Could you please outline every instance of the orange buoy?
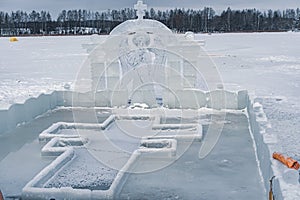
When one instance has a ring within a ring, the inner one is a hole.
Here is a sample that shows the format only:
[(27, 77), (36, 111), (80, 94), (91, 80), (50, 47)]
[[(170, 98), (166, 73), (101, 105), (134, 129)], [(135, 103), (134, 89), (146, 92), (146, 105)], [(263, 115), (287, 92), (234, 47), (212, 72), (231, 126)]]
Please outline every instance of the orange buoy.
[(285, 165), (289, 168), (296, 169), (297, 171), (300, 167), (300, 165), (297, 161), (290, 157), (286, 157), (283, 155), (277, 152), (274, 152), (273, 154), (273, 158), (279, 161)]

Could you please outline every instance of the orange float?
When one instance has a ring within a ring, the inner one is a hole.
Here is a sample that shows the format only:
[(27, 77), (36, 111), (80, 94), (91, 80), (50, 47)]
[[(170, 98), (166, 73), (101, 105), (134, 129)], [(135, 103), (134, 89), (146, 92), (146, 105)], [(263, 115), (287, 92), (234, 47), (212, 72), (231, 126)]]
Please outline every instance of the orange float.
[(283, 155), (277, 152), (274, 152), (273, 154), (273, 158), (279, 161), (285, 165), (289, 168), (290, 168), (294, 169), (299, 170), (300, 166), (300, 165), (297, 161), (290, 157), (286, 157)]

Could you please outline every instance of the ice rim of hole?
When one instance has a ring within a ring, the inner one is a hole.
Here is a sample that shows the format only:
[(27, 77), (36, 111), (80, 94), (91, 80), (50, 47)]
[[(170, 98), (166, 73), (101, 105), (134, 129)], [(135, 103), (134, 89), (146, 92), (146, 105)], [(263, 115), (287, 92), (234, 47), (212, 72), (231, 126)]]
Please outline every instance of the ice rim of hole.
[[(85, 74), (90, 73), (92, 81), (90, 90), (93, 94), (94, 101), (96, 101), (98, 91), (105, 91), (112, 93), (103, 98), (108, 98), (111, 104), (118, 99), (118, 94), (123, 90), (127, 95), (127, 100), (128, 104), (132, 104), (133, 99), (129, 97), (135, 93), (139, 93), (141, 88), (152, 85), (152, 96), (156, 105), (150, 105), (150, 110), (158, 110), (155, 112), (162, 112), (168, 108), (163, 97), (167, 90), (177, 99), (182, 106), (178, 92), (188, 90), (199, 90), (208, 91), (219, 90), (220, 94), (207, 97), (212, 105), (221, 111), (218, 117), (211, 115), (212, 121), (225, 121), (226, 112), (221, 110), (226, 109), (226, 95), (223, 89), (223, 82), (218, 69), (209, 56), (202, 47), (203, 42), (195, 39), (191, 31), (184, 35), (179, 35), (173, 32), (163, 24), (155, 20), (143, 19), (144, 11), (147, 7), (142, 1), (138, 1), (134, 8), (137, 10), (138, 19), (128, 20), (115, 27), (104, 41), (95, 45), (93, 49), (77, 74), (74, 90), (80, 92), (85, 80)], [(209, 127), (205, 138), (199, 150), (198, 158), (203, 159), (211, 152), (219, 139), (224, 125), (223, 123), (212, 123)], [(172, 83), (168, 82), (172, 77), (168, 71), (179, 78), (176, 80), (182, 84), (178, 87), (173, 87)], [(186, 68), (194, 72), (195, 82), (185, 72)], [(75, 111), (73, 114), (75, 122), (79, 122), (80, 118)], [(169, 164), (153, 169), (153, 171), (163, 168), (175, 162), (170, 160)], [(184, 110), (187, 109), (181, 108), (181, 119), (186, 118)], [(173, 60), (180, 62), (180, 67), (172, 65)], [(131, 109), (127, 109), (128, 115), (135, 111)], [(186, 146), (186, 151), (193, 141), (192, 139)], [(197, 96), (193, 94), (191, 98), (197, 101)], [(96, 112), (89, 117), (96, 118)], [(116, 72), (112, 68), (117, 68)], [(138, 103), (147, 103), (145, 102), (135, 102)], [(110, 86), (111, 82), (115, 83)]]

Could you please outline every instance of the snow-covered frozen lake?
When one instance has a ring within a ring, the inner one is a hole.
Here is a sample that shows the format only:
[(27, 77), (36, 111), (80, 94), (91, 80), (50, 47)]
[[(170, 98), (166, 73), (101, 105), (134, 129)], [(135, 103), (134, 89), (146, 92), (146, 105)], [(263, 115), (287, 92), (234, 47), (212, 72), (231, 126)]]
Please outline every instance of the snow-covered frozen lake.
[[(272, 124), (273, 131), (278, 133), (279, 139), (284, 144), (278, 149), (299, 158), (300, 147), (294, 141), (300, 141), (300, 130), (299, 126), (300, 116), (300, 98), (299, 94), (300, 80), (300, 33), (287, 32), (289, 33), (246, 33), (212, 34), (213, 35), (201, 34), (197, 35), (197, 39), (202, 39), (206, 41), (205, 48), (217, 66), (227, 89), (239, 87), (247, 89), (252, 97), (259, 97)], [(7, 109), (12, 103), (21, 103), (30, 97), (37, 96), (41, 93), (49, 93), (54, 90), (63, 90), (66, 83), (72, 86), (79, 70), (87, 56), (87, 52), (80, 46), (90, 42), (90, 36), (69, 36), (67, 37), (37, 37), (19, 38), (19, 42), (11, 43), (8, 38), (0, 38), (0, 109)]]
[(73, 82), (79, 70), (87, 55), (85, 50), (80, 46), (84, 43), (89, 43), (89, 37), (25, 37), (23, 38), (19, 38), (19, 41), (14, 43), (9, 42), (9, 38), (0, 38), (0, 92), (0, 108), (7, 108), (14, 103), (22, 103), (27, 99), (33, 96), (37, 96), (41, 93), (49, 93), (55, 90), (63, 90), (65, 85)]
[[(251, 97), (262, 103), (271, 125), (269, 132), (278, 135), (278, 146), (276, 150), (300, 160), (300, 124), (300, 98), (299, 94), (300, 76), (300, 33), (232, 33), (228, 34), (197, 35), (196, 38), (206, 40), (205, 48), (217, 66), (227, 89), (243, 88), (248, 90)], [(90, 42), (90, 36), (67, 37), (37, 37), (19, 38), (18, 42), (10, 43), (8, 38), (0, 38), (0, 109), (7, 109), (12, 103), (22, 103), (30, 97), (37, 96), (42, 93), (49, 93), (55, 90), (64, 90), (67, 83), (72, 87), (78, 72), (87, 57), (87, 52), (80, 46)], [(10, 147), (4, 138), (3, 143), (6, 148), (1, 147), (0, 160), (4, 159), (8, 152), (15, 151), (21, 148), (38, 149), (38, 144), (31, 141), (47, 126), (45, 125), (34, 132), (21, 138), (18, 128), (15, 132), (17, 144)], [(40, 159), (36, 154), (28, 163), (36, 161), (38, 162), (33, 171), (23, 176), (24, 181), (19, 183), (19, 191), (27, 180), (49, 163), (51, 159)], [(18, 158), (24, 158), (19, 153), (11, 156)], [(23, 146), (25, 140), (30, 142)], [(7, 182), (10, 178), (5, 175)]]

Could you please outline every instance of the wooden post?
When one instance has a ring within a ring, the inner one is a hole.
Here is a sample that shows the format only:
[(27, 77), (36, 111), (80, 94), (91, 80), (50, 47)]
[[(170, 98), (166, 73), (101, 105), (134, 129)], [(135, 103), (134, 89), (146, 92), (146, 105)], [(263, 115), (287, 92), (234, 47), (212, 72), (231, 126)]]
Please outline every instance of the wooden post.
[(273, 186), (273, 180), (275, 177), (274, 175), (270, 180), (270, 187), (269, 196), (269, 200), (275, 200), (273, 193), (273, 188), (272, 190)]

